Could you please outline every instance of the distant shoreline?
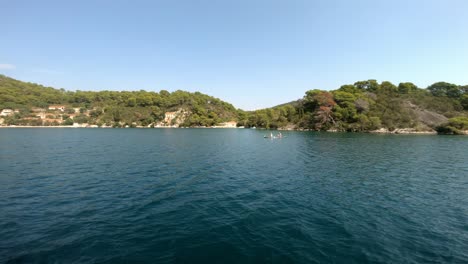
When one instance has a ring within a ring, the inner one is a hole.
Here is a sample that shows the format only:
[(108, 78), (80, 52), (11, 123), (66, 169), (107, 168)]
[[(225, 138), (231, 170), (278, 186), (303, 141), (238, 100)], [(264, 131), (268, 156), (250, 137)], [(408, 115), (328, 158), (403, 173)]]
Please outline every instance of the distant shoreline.
[[(381, 130), (367, 131), (358, 132), (336, 131), (321, 131), (319, 132), (334, 133), (358, 133), (375, 134), (379, 134), (412, 135), (438, 135), (437, 131), (413, 131), (405, 129), (397, 129), (393, 131), (382, 129)], [(250, 129), (252, 128), (236, 127), (172, 127), (168, 126), (148, 127), (136, 126), (138, 127), (114, 127), (119, 129), (126, 128), (151, 129), (185, 129), (189, 128), (208, 129)], [(11, 129), (18, 128), (73, 128), (100, 129), (110, 129), (115, 128), (109, 126), (99, 127), (69, 126), (19, 126), (0, 126), (0, 128), (13, 128)], [(275, 129), (278, 131), (299, 131), (306, 132), (315, 130), (299, 129)], [(255, 129), (262, 130), (268, 130), (270, 129), (259, 128)]]
[(0, 126), (0, 128), (113, 128), (111, 127), (87, 127), (69, 126), (21, 126), (17, 125), (19, 126)]
[(223, 127), (219, 126), (217, 127), (174, 127), (166, 126), (146, 127), (141, 126), (131, 127), (117, 127), (103, 126), (99, 127), (81, 126), (28, 126), (16, 125), (14, 126), (0, 126), (0, 128), (79, 128), (96, 129), (101, 128), (105, 129), (114, 128), (131, 128), (152, 129), (156, 129), (160, 128), (165, 129), (171, 129), (175, 128), (180, 129), (190, 128), (215, 129), (244, 129), (241, 127)]

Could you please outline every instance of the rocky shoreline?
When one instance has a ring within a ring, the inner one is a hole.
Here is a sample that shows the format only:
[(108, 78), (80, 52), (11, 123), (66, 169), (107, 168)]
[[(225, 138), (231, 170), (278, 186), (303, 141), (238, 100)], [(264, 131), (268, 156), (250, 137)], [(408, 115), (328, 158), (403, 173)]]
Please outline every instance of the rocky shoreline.
[[(439, 134), (434, 130), (428, 131), (419, 131), (415, 129), (409, 128), (401, 128), (391, 131), (385, 128), (381, 128), (381, 129), (369, 131), (357, 132), (356, 133), (384, 134), (400, 134), (423, 135), (435, 135)], [(12, 125), (14, 126), (0, 126), (0, 128), (114, 128), (110, 126), (100, 126), (95, 125), (79, 126), (24, 126), (16, 125), (18, 126)], [(309, 129), (301, 129), (281, 128), (276, 129), (282, 131), (316, 131)], [(350, 133), (350, 132), (332, 129), (324, 132), (336, 133), (341, 132), (346, 133)], [(185, 127), (162, 126), (156, 126), (153, 128), (187, 128)], [(135, 128), (141, 128), (150, 129), (153, 127), (139, 126), (134, 127)], [(193, 127), (196, 128), (227, 128), (225, 127)], [(468, 130), (462, 131), (462, 135), (468, 135)], [(239, 129), (243, 129), (245, 127), (236, 127)], [(123, 128), (131, 128), (127, 126), (128, 127), (120, 127)]]
[(401, 128), (391, 131), (385, 128), (381, 128), (381, 129), (369, 131), (368, 133), (383, 134), (421, 134), (426, 135), (436, 134), (438, 133), (434, 130), (430, 130), (422, 131), (411, 128)]
[[(99, 126), (95, 125), (77, 126), (63, 126), (65, 125), (59, 126), (31, 126), (25, 125), (27, 126), (21, 125), (12, 125), (8, 126), (0, 126), (0, 128), (115, 128), (111, 126)], [(122, 127), (114, 127), (117, 128), (143, 128), (147, 129), (158, 128), (186, 128), (188, 127), (167, 126), (156, 126), (152, 127), (146, 126), (137, 126), (131, 127), (127, 125), (128, 126)], [(239, 129), (244, 127), (231, 127), (215, 126), (213, 127), (190, 127), (193, 128), (213, 128), (222, 129), (239, 128)]]
[[(412, 134), (429, 135), (433, 135), (438, 134), (437, 131), (433, 130), (419, 130), (412, 128), (399, 128), (394, 130), (390, 130), (386, 128), (381, 128), (377, 130), (365, 131), (358, 131), (353, 133), (361, 133), (382, 134)], [(316, 130), (306, 129), (298, 129), (284, 128), (280, 128), (277, 130), (296, 131), (314, 131)], [(343, 131), (336, 129), (330, 129), (325, 131), (328, 132), (337, 133), (341, 132), (348, 133), (348, 131)]]

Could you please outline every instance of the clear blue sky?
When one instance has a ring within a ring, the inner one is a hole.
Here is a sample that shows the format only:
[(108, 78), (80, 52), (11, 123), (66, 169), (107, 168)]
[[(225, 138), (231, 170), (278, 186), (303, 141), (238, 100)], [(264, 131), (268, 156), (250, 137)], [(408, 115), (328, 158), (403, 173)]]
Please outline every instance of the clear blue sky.
[(268, 107), (301, 98), (308, 89), (335, 89), (344, 84), (366, 79), (388, 80), (394, 82), (411, 81), (421, 87), (442, 80), (459, 84), (468, 84), (468, 1), (464, 0), (365, 0), (312, 1), (274, 0), (257, 1), (253, 0), (212, 1), (202, 0), (126, 1), (109, 0), (51, 1), (0, 0), (1, 17), (0, 44), (0, 73), (22, 80), (70, 90), (176, 90), (199, 91), (233, 103), (236, 107), (247, 110)]

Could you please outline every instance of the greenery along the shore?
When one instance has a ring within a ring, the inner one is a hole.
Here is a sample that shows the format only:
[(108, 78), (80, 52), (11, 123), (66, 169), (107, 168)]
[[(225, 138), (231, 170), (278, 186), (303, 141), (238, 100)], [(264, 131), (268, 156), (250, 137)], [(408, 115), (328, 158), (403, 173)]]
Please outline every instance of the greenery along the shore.
[(385, 81), (379, 84), (374, 79), (341, 86), (339, 89), (333, 91), (313, 90), (307, 91), (303, 99), (273, 108), (256, 111), (248, 114), (247, 118), (241, 119), (246, 126), (251, 126), (275, 128), (287, 126), (290, 122), (298, 127), (319, 130), (360, 131), (366, 131), (384, 128), (391, 130), (398, 128), (413, 128), (417, 130), (429, 130), (447, 122), (448, 118), (460, 116), (465, 118), (468, 113), (468, 86), (459, 86), (443, 82), (434, 83), (426, 89), (421, 89), (412, 83), (401, 83), (397, 86), (389, 82)]
[[(398, 128), (411, 128), (418, 130), (438, 129), (450, 133), (455, 133), (468, 128), (468, 87), (442, 82), (434, 83), (424, 90), (411, 83), (401, 83), (397, 86), (389, 82), (378, 83), (374, 80), (359, 81), (353, 84), (344, 85), (335, 91), (315, 90), (307, 91), (301, 100), (270, 108), (254, 111), (245, 111), (235, 108), (230, 104), (213, 97), (197, 92), (193, 93), (182, 91), (169, 92), (163, 90), (158, 93), (143, 91), (101, 91), (97, 92), (87, 91), (67, 91), (24, 82), (0, 75), (0, 109), (17, 109), (17, 113), (3, 118), (5, 125), (32, 125), (86, 123), (90, 124), (120, 126), (126, 125), (148, 126), (163, 122), (166, 112), (177, 111), (185, 113), (177, 125), (188, 127), (195, 126), (212, 126), (224, 122), (233, 120), (237, 121), (239, 126), (276, 129), (281, 128), (350, 131), (366, 131), (384, 128), (391, 130)], [(66, 105), (64, 113), (57, 116), (53, 110), (47, 110), (47, 118), (38, 119), (33, 110), (37, 108), (47, 109), (51, 105)], [(73, 108), (79, 108), (81, 113), (75, 114)]]
[[(81, 115), (73, 117), (73, 121), (80, 123), (115, 125), (133, 124), (146, 126), (164, 119), (165, 112), (183, 109), (190, 112), (185, 121), (184, 126), (212, 126), (222, 121), (237, 120), (237, 110), (230, 104), (213, 97), (197, 92), (193, 93), (182, 91), (170, 92), (163, 90), (158, 93), (143, 91), (101, 91), (97, 92), (89, 91), (78, 91), (74, 92), (51, 88), (32, 83), (26, 83), (0, 75), (0, 108), (20, 109), (19, 113), (6, 119), (7, 124), (30, 124), (27, 118), (36, 116), (31, 109), (36, 108), (48, 109), (49, 105), (64, 105), (69, 109), (65, 109), (65, 119), (69, 118), (75, 112), (72, 108), (80, 108)], [(54, 118), (54, 111), (48, 111)]]

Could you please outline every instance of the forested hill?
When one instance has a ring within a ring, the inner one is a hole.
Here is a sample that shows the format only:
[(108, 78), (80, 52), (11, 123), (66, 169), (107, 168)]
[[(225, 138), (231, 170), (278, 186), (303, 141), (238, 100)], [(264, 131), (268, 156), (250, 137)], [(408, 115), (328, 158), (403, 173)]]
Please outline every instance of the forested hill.
[[(171, 93), (162, 89), (160, 92), (134, 91), (68, 91), (20, 81), (0, 75), (0, 109), (18, 109), (17, 113), (5, 119), (7, 124), (30, 125), (39, 125), (45, 121), (55, 124), (62, 124), (61, 120), (67, 120), (66, 125), (73, 122), (113, 126), (134, 125), (146, 126), (160, 122), (164, 125), (173, 125), (177, 120), (177, 125), (192, 126), (211, 126), (228, 121), (237, 120), (237, 109), (232, 105), (221, 100), (198, 92), (192, 93), (179, 90)], [(164, 122), (165, 117), (165, 112), (176, 112), (171, 119)], [(65, 106), (63, 112), (48, 108), (58, 106)], [(38, 120), (38, 113), (45, 110), (46, 114), (42, 120)]]
[(241, 123), (247, 126), (266, 127), (270, 128), (283, 127), (290, 127), (317, 130), (350, 131), (368, 131), (382, 129), (392, 131), (396, 129), (406, 129), (410, 131), (430, 131), (448, 128), (448, 133), (457, 133), (461, 130), (468, 130), (468, 86), (461, 86), (444, 82), (437, 82), (424, 89), (417, 87), (414, 83), (406, 82), (395, 85), (387, 81), (379, 83), (375, 80), (367, 80), (341, 86), (339, 89), (331, 91), (319, 90), (309, 90), (301, 100), (271, 108), (256, 111), (246, 116)]
[(359, 131), (407, 129), (413, 131), (426, 131), (437, 130), (444, 133), (457, 134), (468, 130), (468, 87), (444, 82), (437, 82), (424, 89), (408, 82), (395, 85), (386, 81), (379, 83), (374, 80), (366, 80), (344, 85), (334, 91), (318, 90), (310, 90), (299, 100), (274, 107), (255, 111), (245, 111), (237, 109), (232, 105), (221, 100), (198, 92), (193, 93), (182, 91), (169, 92), (164, 90), (159, 92), (135, 91), (67, 91), (24, 82), (0, 75), (0, 109), (2, 113), (1, 122), (5, 125), (70, 125), (75, 123), (102, 126), (160, 126), (209, 127), (236, 120), (238, 126), (274, 129), (298, 129), (348, 131)]

